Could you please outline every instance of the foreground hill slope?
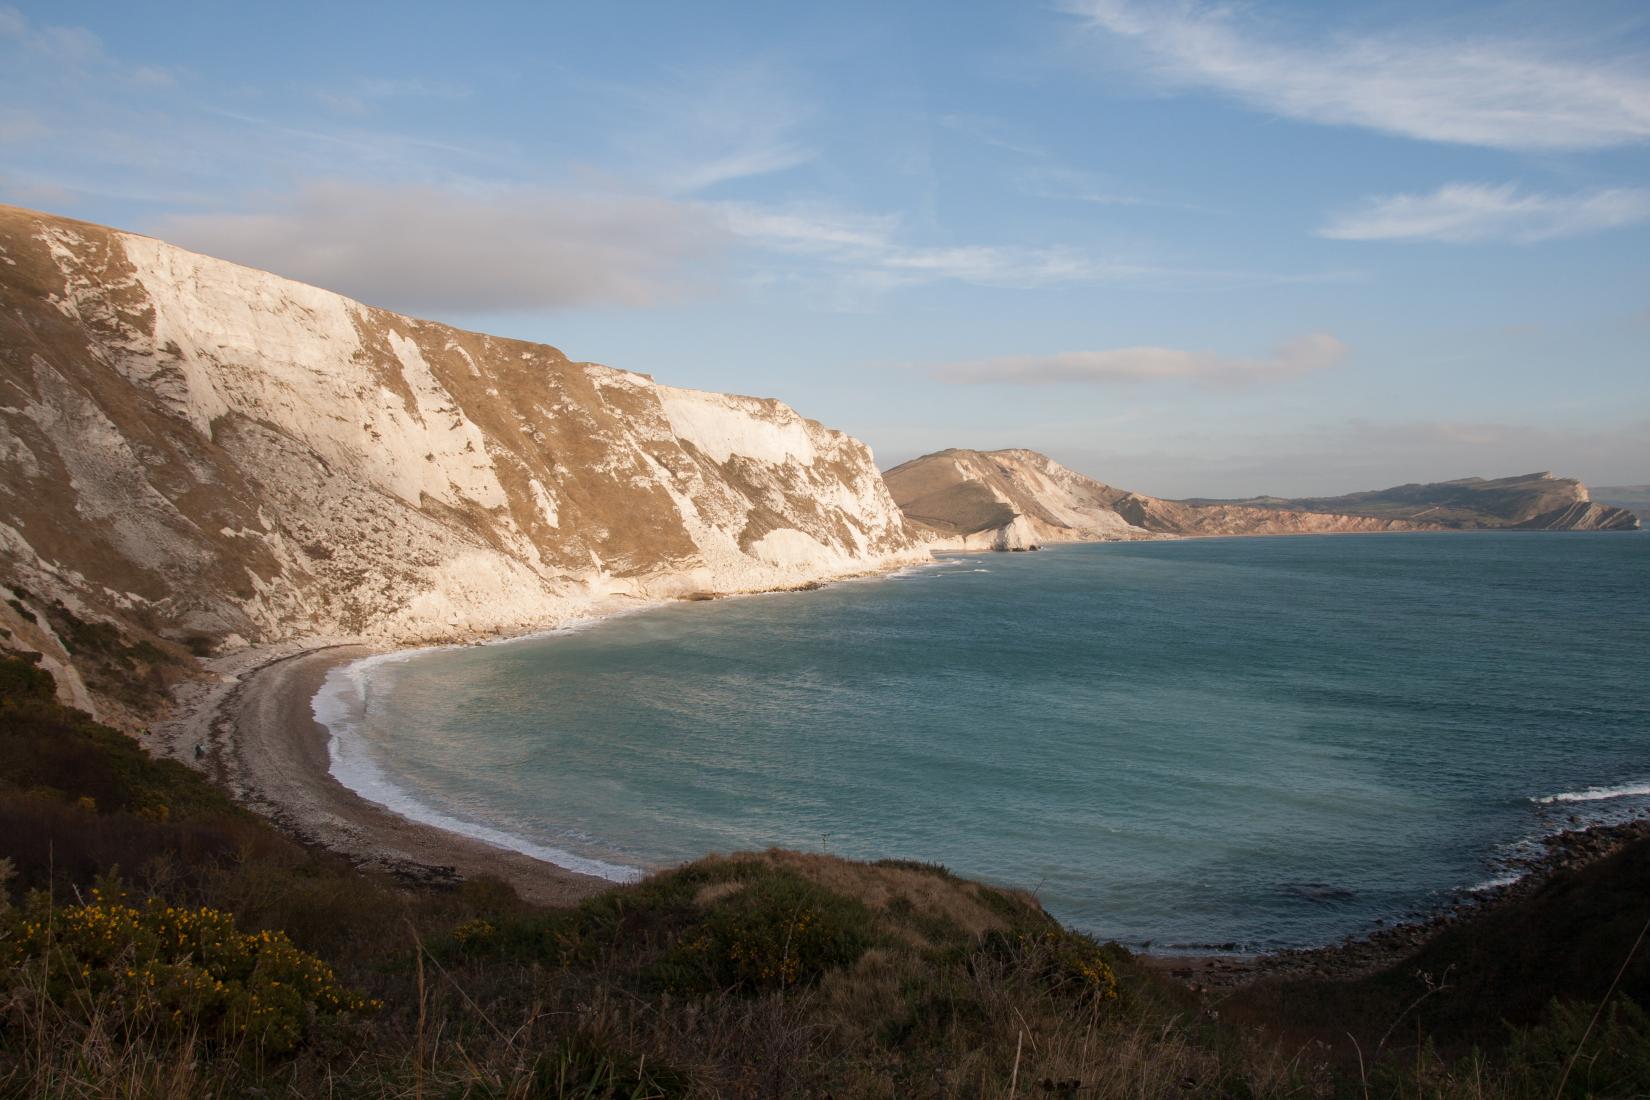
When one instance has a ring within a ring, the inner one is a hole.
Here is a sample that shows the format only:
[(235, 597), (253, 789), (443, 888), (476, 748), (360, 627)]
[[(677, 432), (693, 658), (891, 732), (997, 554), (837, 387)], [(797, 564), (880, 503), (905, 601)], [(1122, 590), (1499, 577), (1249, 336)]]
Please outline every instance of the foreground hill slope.
[(1018, 448), (987, 452), (953, 449), (923, 456), (889, 470), (884, 476), (896, 501), (932, 545), (964, 548), (1023, 549), (1047, 542), (1145, 538), (1184, 535), (1228, 535), (1489, 528), (1608, 530), (1637, 528), (1637, 519), (1629, 512), (1591, 500), (1581, 483), (1544, 474), (1490, 481), (1476, 478), (1433, 485), (1413, 485), (1337, 498), (1169, 501), (1110, 486), (1075, 472), (1037, 452)]
[(525, 629), (557, 621), (591, 600), (617, 593), (651, 597), (793, 586), (922, 557), (864, 443), (805, 419), (778, 401), (669, 388), (642, 375), (571, 360), (550, 346), (492, 337), (375, 309), (326, 291), (114, 230), (11, 207), (0, 207), (0, 580), (12, 586), (25, 616), (56, 600), (82, 615), (109, 616), (200, 647), (317, 635), (347, 635), (386, 640), (434, 639)]

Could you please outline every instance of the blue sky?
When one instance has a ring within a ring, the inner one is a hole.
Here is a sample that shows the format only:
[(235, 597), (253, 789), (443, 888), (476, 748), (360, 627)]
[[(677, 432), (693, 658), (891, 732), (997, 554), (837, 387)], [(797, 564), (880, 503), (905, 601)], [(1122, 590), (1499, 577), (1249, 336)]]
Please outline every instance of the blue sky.
[(1193, 3), (1078, 0), (1051, 4), (32, 4), (0, 10), (0, 200), (115, 225), (336, 289), (376, 305), (557, 345), (572, 356), (646, 372), (673, 384), (774, 396), (870, 442), (885, 465), (943, 446), (1033, 446), (1110, 483), (1168, 496), (1331, 493), (1403, 482), (1553, 469), (1597, 484), (1650, 482), (1650, 8), (1641, 3)]

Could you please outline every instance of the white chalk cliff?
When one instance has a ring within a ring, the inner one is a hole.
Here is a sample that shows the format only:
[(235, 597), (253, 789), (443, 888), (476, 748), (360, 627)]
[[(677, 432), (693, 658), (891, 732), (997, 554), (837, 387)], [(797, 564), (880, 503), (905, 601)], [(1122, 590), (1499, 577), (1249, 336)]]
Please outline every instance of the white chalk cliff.
[(401, 642), (521, 631), (561, 620), (588, 601), (613, 594), (661, 597), (790, 587), (924, 558), (863, 443), (801, 416), (778, 401), (675, 389), (635, 373), (569, 360), (553, 347), (482, 335), (365, 306), (339, 295), (120, 231), (0, 206), (0, 582), (92, 615), (135, 624), (157, 636), (227, 646), (325, 634)]

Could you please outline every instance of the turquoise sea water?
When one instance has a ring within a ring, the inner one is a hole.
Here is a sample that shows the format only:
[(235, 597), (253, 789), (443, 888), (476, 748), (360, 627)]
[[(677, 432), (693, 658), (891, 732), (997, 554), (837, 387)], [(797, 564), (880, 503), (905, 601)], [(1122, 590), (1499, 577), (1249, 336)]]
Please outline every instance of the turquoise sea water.
[(1495, 859), (1575, 815), (1582, 821), (1650, 810), (1650, 536), (1637, 534), (1343, 536), (1100, 544), (956, 557), (891, 578), (844, 583), (812, 592), (673, 605), (566, 633), (500, 645), (427, 651), (335, 673), (317, 707), (335, 731), (335, 771), (379, 801), (617, 877), (714, 852), (778, 845), (868, 858), (903, 857), (941, 862), (964, 874), (1034, 889), (1057, 917), (1101, 935), (1160, 949), (1219, 946), (1252, 949), (1325, 942), (1436, 903), (1496, 875)]

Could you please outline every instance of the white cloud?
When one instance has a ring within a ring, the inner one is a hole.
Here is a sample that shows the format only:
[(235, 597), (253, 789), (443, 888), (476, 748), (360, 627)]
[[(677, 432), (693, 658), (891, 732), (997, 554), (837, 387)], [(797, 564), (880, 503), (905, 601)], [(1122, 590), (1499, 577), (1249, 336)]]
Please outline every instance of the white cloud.
[(1340, 216), (1318, 231), (1320, 236), (1346, 240), (1431, 240), (1460, 243), (1499, 241), (1528, 243), (1589, 233), (1650, 220), (1650, 190), (1639, 188), (1604, 189), (1567, 195), (1522, 192), (1512, 184), (1495, 185), (1451, 183), (1429, 194), (1402, 194), (1372, 198), (1361, 209)]
[(1181, 380), (1217, 384), (1246, 384), (1282, 380), (1332, 367), (1346, 355), (1347, 346), (1328, 332), (1311, 333), (1281, 345), (1272, 355), (1261, 358), (1226, 357), (1212, 352), (1149, 346), (1059, 353), (1045, 356), (1009, 356), (939, 365), (929, 370), (933, 377), (945, 382), (1023, 385), (1128, 383)]
[(162, 220), (156, 234), (187, 247), (332, 289), (375, 305), (410, 312), (510, 311), (596, 305), (647, 306), (704, 290), (704, 276), (694, 265), (716, 251), (725, 239), (724, 231), (697, 206), (657, 198), (575, 195), (526, 187), (475, 195), (433, 188), (334, 183), (311, 185), (267, 213), (182, 215)]
[(1417, 139), (1519, 150), (1591, 149), (1650, 139), (1650, 69), (1643, 58), (1565, 57), (1534, 40), (1444, 37), (1413, 32), (1381, 35), (1344, 33), (1313, 41), (1295, 40), (1240, 17), (1241, 8), (1208, 6), (1187, 0), (1150, 6), (1130, 0), (1072, 0), (1068, 7), (1096, 27), (1144, 49), (1149, 67), (1166, 82), (1221, 90), (1254, 107), (1288, 117), (1327, 124), (1360, 126)]

